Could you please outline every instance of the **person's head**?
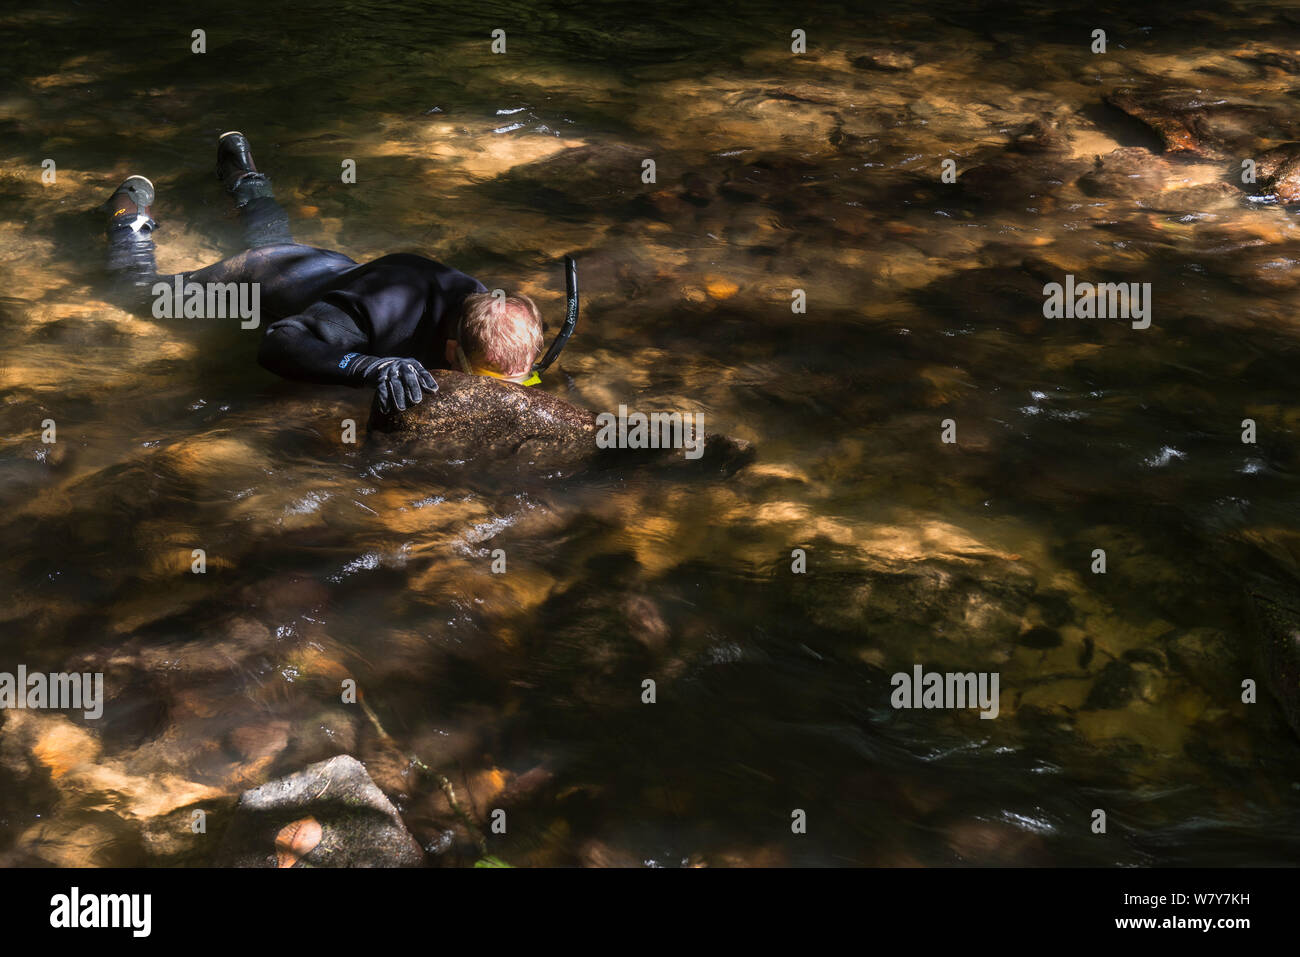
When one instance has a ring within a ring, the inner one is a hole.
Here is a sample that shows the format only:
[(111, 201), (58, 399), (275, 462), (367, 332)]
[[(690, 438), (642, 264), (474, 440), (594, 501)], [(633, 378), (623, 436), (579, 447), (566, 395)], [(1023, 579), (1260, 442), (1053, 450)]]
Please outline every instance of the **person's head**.
[(490, 375), (518, 382), (527, 379), (544, 345), (542, 321), (538, 308), (530, 297), (520, 295), (501, 298), (488, 293), (467, 295), (460, 321), (456, 348), (458, 363), (464, 371), (482, 375)]

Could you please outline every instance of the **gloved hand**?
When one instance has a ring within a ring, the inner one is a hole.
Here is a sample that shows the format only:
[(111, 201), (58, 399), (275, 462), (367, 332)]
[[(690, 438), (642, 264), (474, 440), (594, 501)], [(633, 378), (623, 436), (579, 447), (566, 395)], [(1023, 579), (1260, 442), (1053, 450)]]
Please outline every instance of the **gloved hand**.
[(357, 355), (345, 357), (346, 368), (349, 374), (365, 384), (375, 387), (381, 412), (386, 413), (395, 407), (399, 412), (422, 401), (425, 393), (435, 394), (439, 387), (430, 372), (417, 360), (411, 358)]

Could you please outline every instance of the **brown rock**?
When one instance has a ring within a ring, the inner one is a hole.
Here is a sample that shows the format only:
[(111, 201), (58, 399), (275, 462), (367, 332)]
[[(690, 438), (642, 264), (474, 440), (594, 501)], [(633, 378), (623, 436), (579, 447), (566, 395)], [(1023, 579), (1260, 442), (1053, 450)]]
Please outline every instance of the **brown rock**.
[(1250, 142), (1256, 134), (1253, 128), (1260, 122), (1260, 111), (1248, 104), (1233, 102), (1198, 89), (1118, 90), (1104, 96), (1104, 101), (1147, 126), (1158, 136), (1168, 153), (1219, 159), (1226, 159), (1236, 154), (1241, 144)]
[(1300, 202), (1300, 143), (1286, 143), (1267, 151), (1259, 156), (1256, 161), (1256, 169), (1262, 194), (1275, 196), (1280, 202), (1287, 203)]
[(657, 462), (733, 471), (748, 463), (754, 455), (749, 443), (705, 431), (704, 452), (699, 459), (685, 460), (681, 450), (605, 449), (597, 447), (596, 414), (571, 404), (540, 387), (529, 388), (491, 378), (447, 370), (434, 373), (440, 389), (421, 403), (404, 411), (381, 412), (376, 402), (372, 407), (369, 426), (372, 433), (386, 434), (400, 441), (416, 441), (445, 460), (508, 458), (537, 467), (576, 467)]
[(1170, 172), (1169, 162), (1148, 150), (1134, 147), (1116, 149), (1104, 157), (1098, 156), (1093, 169), (1080, 178), (1079, 186), (1086, 195), (1097, 197), (1136, 197), (1160, 192), (1164, 187)]
[(871, 50), (852, 59), (852, 66), (859, 69), (887, 72), (900, 72), (913, 69), (916, 64), (915, 58), (908, 53), (885, 48)]

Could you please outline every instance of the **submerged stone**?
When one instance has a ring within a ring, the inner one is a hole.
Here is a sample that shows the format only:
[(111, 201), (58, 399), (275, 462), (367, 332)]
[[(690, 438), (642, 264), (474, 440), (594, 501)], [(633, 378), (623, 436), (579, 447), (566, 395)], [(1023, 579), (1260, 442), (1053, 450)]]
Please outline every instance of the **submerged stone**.
[(1005, 151), (961, 171), (957, 182), (962, 193), (970, 199), (984, 204), (1041, 210), (1068, 184), (1073, 182), (1088, 169), (1084, 161), (1070, 156), (1068, 150), (1070, 137), (1057, 119), (1048, 117), (1034, 121), (1018, 133)]
[(1043, 626), (1037, 626), (1022, 634), (1018, 639), (1018, 644), (1024, 647), (1043, 650), (1058, 647), (1063, 643), (1062, 637), (1056, 629)]
[(1263, 669), (1264, 682), (1280, 704), (1290, 726), (1300, 736), (1300, 591), (1290, 591), (1263, 579), (1251, 583), (1247, 588), (1257, 646), (1257, 659)]
[(1258, 193), (1275, 197), (1280, 203), (1300, 203), (1300, 143), (1291, 142), (1280, 145), (1261, 154), (1256, 161), (1256, 171), (1259, 187)]
[(406, 828), (394, 806), (370, 778), (362, 764), (351, 756), (341, 755), (243, 793), (223, 841), (218, 865), (244, 867), (277, 867), (277, 837), (287, 826), (311, 817), (320, 824), (320, 839), (294, 866), (323, 867), (409, 867), (421, 865), (424, 853)]
[(1261, 242), (1247, 238), (1243, 240), (1226, 242), (1202, 254), (1202, 260), (1211, 271), (1224, 277), (1252, 293), (1271, 294), (1300, 287), (1300, 241)]
[(1198, 627), (1179, 634), (1170, 641), (1167, 647), (1169, 658), (1175, 668), (1201, 687), (1213, 692), (1226, 693), (1239, 687), (1238, 681), (1234, 680), (1235, 672), (1233, 665), (1238, 656), (1226, 634), (1214, 628)]
[(887, 72), (901, 72), (913, 69), (916, 64), (915, 57), (908, 53), (891, 49), (886, 47), (872, 49), (852, 59), (852, 66), (859, 69)]
[(596, 415), (565, 401), (540, 388), (528, 388), (485, 377), (450, 371), (438, 371), (435, 375), (439, 390), (408, 410), (381, 412), (376, 401), (372, 406), (369, 429), (407, 440), (419, 440), (451, 458), (490, 457), (505, 455), (542, 455), (548, 458), (579, 460), (596, 452)]
[(1136, 694), (1136, 679), (1133, 669), (1127, 662), (1116, 660), (1108, 663), (1101, 671), (1095, 680), (1084, 704), (1084, 710), (1106, 710), (1125, 707)]
[(1253, 106), (1206, 93), (1201, 89), (1168, 89), (1118, 90), (1103, 97), (1106, 103), (1145, 125), (1158, 135), (1167, 153), (1218, 159), (1224, 159), (1238, 154), (1242, 145), (1250, 143), (1257, 137), (1261, 111)]
[(566, 401), (538, 387), (529, 388), (487, 377), (440, 370), (434, 374), (440, 389), (419, 404), (404, 411), (381, 412), (376, 402), (372, 407), (369, 429), (401, 441), (417, 441), (446, 460), (514, 459), (529, 465), (563, 467), (604, 467), (645, 462), (716, 467), (733, 472), (753, 458), (749, 443), (705, 431), (702, 456), (690, 460), (682, 448), (602, 448), (598, 441), (601, 431), (596, 414)]
[(1095, 160), (1094, 168), (1079, 179), (1079, 186), (1086, 195), (1097, 197), (1136, 197), (1157, 193), (1163, 190), (1170, 172), (1168, 161), (1140, 147), (1117, 148), (1105, 157), (1098, 156)]

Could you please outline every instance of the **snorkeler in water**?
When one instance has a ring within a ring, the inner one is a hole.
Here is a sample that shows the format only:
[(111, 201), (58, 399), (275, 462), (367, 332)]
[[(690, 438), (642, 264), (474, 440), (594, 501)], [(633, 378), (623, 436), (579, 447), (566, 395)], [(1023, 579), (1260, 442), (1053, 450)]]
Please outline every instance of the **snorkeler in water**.
[[(361, 264), (340, 253), (294, 242), (286, 214), (274, 198), (268, 177), (255, 167), (247, 137), (233, 130), (218, 139), (216, 175), (235, 203), (243, 232), (245, 252), (179, 277), (181, 284), (258, 283), (262, 306), (276, 319), (265, 328), (257, 360), (265, 368), (287, 378), (314, 383), (375, 387), (381, 411), (404, 410), (439, 388), (429, 369), (454, 369), (533, 386), (570, 336), (577, 319), (576, 267), (566, 256), (568, 311), (563, 329), (542, 360), (543, 330), (539, 309), (530, 297), (492, 295), (480, 281), (430, 259), (414, 254), (392, 254)], [(140, 305), (157, 283), (170, 283), (178, 277), (157, 275), (153, 235), (157, 225), (150, 212), (156, 196), (152, 182), (133, 174), (118, 187), (108, 202), (108, 269), (134, 306)]]

